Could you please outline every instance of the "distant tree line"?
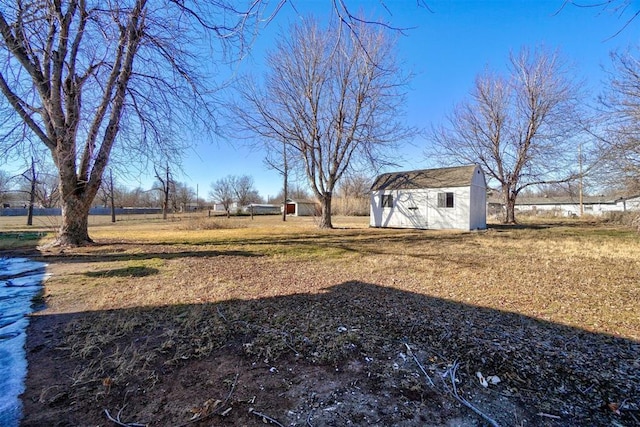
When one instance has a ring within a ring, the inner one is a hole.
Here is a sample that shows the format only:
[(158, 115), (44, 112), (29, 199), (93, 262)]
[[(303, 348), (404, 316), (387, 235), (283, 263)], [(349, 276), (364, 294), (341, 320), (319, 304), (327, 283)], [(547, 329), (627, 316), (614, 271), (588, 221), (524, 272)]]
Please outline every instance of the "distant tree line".
[[(215, 204), (225, 205), (225, 209), (232, 215), (231, 205), (239, 208), (255, 203), (266, 203), (280, 205), (285, 199), (283, 192), (266, 199), (255, 188), (253, 176), (245, 175), (240, 176), (230, 175), (212, 182), (208, 197), (198, 196), (194, 187), (170, 178), (168, 182), (168, 193), (165, 192), (166, 183), (156, 182), (148, 188), (130, 187), (115, 180), (110, 181), (108, 175), (101, 185), (93, 206), (109, 208), (113, 200), (114, 207), (163, 207), (165, 194), (168, 194), (168, 211), (175, 213), (209, 209)], [(38, 208), (51, 208), (60, 207), (60, 195), (55, 174), (47, 165), (34, 164), (34, 168), (13, 176), (4, 170), (0, 170), (0, 207), (6, 204), (12, 207), (28, 207), (33, 187), (33, 205)], [(336, 208), (335, 213), (339, 215), (362, 215), (368, 212), (370, 178), (360, 175), (353, 175), (345, 178), (336, 192), (335, 200)], [(312, 200), (313, 196), (303, 186), (296, 184), (291, 187), (288, 193), (288, 198), (296, 200)]]

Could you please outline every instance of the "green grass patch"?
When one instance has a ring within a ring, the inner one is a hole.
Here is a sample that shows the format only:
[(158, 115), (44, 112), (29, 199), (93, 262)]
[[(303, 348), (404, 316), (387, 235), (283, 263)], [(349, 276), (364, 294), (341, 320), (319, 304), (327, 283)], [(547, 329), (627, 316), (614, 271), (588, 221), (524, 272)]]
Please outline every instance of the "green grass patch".
[(30, 248), (34, 248), (51, 234), (44, 231), (10, 231), (8, 232), (0, 232), (0, 250), (6, 250)]

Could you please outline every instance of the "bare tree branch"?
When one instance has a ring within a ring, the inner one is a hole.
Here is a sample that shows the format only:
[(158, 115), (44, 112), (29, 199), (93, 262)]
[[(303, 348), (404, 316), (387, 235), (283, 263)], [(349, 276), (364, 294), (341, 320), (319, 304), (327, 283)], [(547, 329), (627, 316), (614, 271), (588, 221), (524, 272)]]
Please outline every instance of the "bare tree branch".
[(604, 174), (617, 190), (621, 190), (629, 194), (637, 194), (640, 190), (640, 55), (637, 47), (623, 52), (612, 52), (611, 57), (612, 66), (608, 74), (608, 89), (599, 99), (602, 110), (603, 121), (598, 130), (597, 136), (601, 144)]

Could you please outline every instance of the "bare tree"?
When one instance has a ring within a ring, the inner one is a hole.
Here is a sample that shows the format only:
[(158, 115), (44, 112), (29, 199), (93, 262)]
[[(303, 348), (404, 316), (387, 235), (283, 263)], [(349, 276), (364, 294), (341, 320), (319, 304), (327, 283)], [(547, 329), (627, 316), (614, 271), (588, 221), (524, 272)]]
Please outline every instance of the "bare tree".
[(338, 188), (337, 195), (339, 212), (344, 215), (365, 215), (369, 213), (370, 193), (372, 178), (362, 174), (349, 174), (343, 179)]
[(222, 204), (225, 210), (228, 218), (230, 215), (231, 204), (232, 205), (234, 201), (234, 193), (232, 184), (231, 177), (222, 178), (211, 184), (211, 190), (209, 194), (211, 199), (214, 204), (218, 203)]
[(113, 176), (113, 172), (110, 167), (108, 177), (102, 183), (96, 198), (97, 199), (95, 204), (106, 208), (112, 205), (114, 206), (151, 206), (150, 204), (146, 203), (141, 204), (137, 202), (132, 202), (132, 199), (138, 199), (137, 195), (132, 198), (128, 197), (130, 193), (136, 192), (138, 190), (138, 194), (144, 194), (143, 190), (141, 189), (130, 190), (119, 184), (117, 179)]
[(637, 20), (640, 15), (640, 9), (637, 5), (633, 5), (631, 0), (598, 0), (584, 1), (564, 0), (560, 8), (557, 13), (560, 13), (568, 5), (580, 8), (595, 9), (600, 14), (609, 13), (617, 16), (618, 19), (622, 20), (620, 27), (616, 32), (611, 34), (609, 38), (613, 38), (617, 36), (627, 29), (633, 22)]
[(191, 203), (195, 200), (196, 196), (195, 191), (185, 183), (175, 182), (173, 186), (172, 197), (171, 196), (172, 203), (174, 210), (187, 212)]
[[(267, 156), (265, 159), (265, 163), (272, 169), (276, 170), (282, 177), (283, 182), (282, 189), (282, 198), (280, 199), (283, 205), (286, 206), (286, 201), (288, 197), (289, 187), (289, 170), (290, 172), (289, 159), (290, 156), (287, 150), (287, 143), (281, 143), (281, 152), (275, 155), (272, 154), (274, 150), (272, 149), (267, 151)], [(282, 208), (282, 221), (286, 221), (287, 215), (286, 208)]]
[(32, 157), (30, 164), (26, 171), (20, 175), (21, 181), (18, 192), (26, 194), (28, 198), (27, 209), (27, 226), (33, 225), (33, 210), (37, 204), (45, 208), (51, 208), (58, 205), (59, 200), (58, 181), (56, 177), (50, 173), (48, 166), (43, 160)]
[(166, 164), (163, 171), (159, 171), (155, 167), (155, 176), (157, 180), (158, 184), (156, 188), (162, 192), (162, 209), (163, 219), (166, 221), (170, 202), (171, 189), (174, 187), (174, 182), (172, 176), (170, 172), (170, 168), (168, 164)]
[(252, 177), (248, 175), (243, 175), (241, 176), (230, 176), (229, 179), (238, 207), (243, 207), (251, 203), (255, 203), (260, 201), (260, 198), (254, 186), (254, 181)]
[(628, 193), (635, 194), (640, 191), (640, 53), (638, 47), (622, 52), (612, 52), (611, 57), (612, 67), (608, 72), (609, 79), (606, 92), (600, 97), (600, 103), (603, 107), (603, 113), (604, 119), (600, 136), (604, 161), (605, 176), (619, 187)]
[(108, 182), (109, 194), (109, 203), (111, 215), (111, 222), (114, 223), (116, 222), (115, 199), (115, 191), (113, 177), (113, 173), (112, 169), (109, 169), (109, 178)]
[(567, 67), (561, 62), (558, 53), (550, 53), (539, 50), (532, 53), (527, 49), (522, 49), (519, 53), (510, 55), (509, 75), (505, 77), (487, 72), (477, 77), (470, 99), (459, 104), (449, 116), (446, 125), (434, 127), (430, 135), (434, 147), (427, 154), (434, 152), (442, 158), (463, 163), (479, 163), (491, 179), (497, 181), (506, 207), (506, 223), (515, 223), (515, 199), (521, 191), (530, 186), (566, 182), (576, 179), (580, 174), (573, 168), (577, 166), (578, 144), (576, 137), (582, 131), (582, 121), (579, 105), (579, 92), (576, 84), (567, 77)]
[[(261, 142), (267, 153), (264, 161), (267, 167), (276, 171), (281, 175), (283, 184), (280, 195), (275, 199), (285, 205), (287, 200), (290, 196), (290, 183), (294, 180), (298, 180), (301, 170), (299, 157), (294, 149), (290, 145), (285, 142), (268, 139)], [(282, 210), (282, 220), (286, 222), (287, 214), (286, 209)], [(295, 195), (290, 197), (298, 198)]]
[(234, 110), (242, 129), (250, 134), (288, 146), (301, 163), (312, 190), (322, 205), (321, 228), (332, 228), (331, 215), (332, 192), (343, 175), (361, 161), (380, 165), (391, 147), (408, 138), (412, 132), (399, 121), (404, 100), (403, 88), (407, 78), (401, 74), (395, 59), (393, 42), (382, 29), (358, 23), (348, 27), (340, 22), (333, 22), (323, 30), (310, 18), (293, 25), (286, 37), (281, 38), (267, 60), (269, 71), (261, 90), (248, 82), (240, 87), (244, 104)]
[[(201, 66), (210, 61), (211, 53), (232, 45), (244, 51), (248, 37), (253, 35), (253, 27), (262, 24), (267, 1), (247, 1), (244, 6), (229, 0), (205, 0), (191, 4), (173, 0), (130, 0), (103, 2), (95, 0), (41, 1), (0, 2), (0, 91), (3, 95), (2, 112), (9, 120), (0, 131), (0, 149), (4, 152), (21, 148), (9, 134), (32, 136), (48, 149), (58, 170), (62, 203), (62, 222), (54, 245), (82, 245), (91, 241), (88, 234), (88, 211), (100, 186), (105, 169), (113, 154), (130, 159), (135, 156), (154, 156), (155, 152), (170, 158), (180, 153), (182, 145), (177, 139), (179, 124), (199, 122), (204, 128), (211, 125), (214, 100), (208, 96), (215, 87), (210, 80), (215, 75)], [(211, 50), (203, 49), (209, 43)]]
[(8, 199), (8, 195), (11, 190), (11, 177), (5, 170), (0, 170), (0, 205), (5, 204)]
[[(71, 0), (63, 1), (18, 0), (0, 2), (0, 90), (4, 97), (0, 107), (5, 123), (0, 132), (0, 153), (20, 152), (20, 140), (33, 138), (49, 150), (59, 175), (62, 210), (61, 225), (53, 245), (83, 245), (91, 242), (88, 232), (88, 212), (100, 186), (107, 164), (118, 156), (131, 164), (132, 156), (168, 158), (179, 156), (186, 144), (179, 141), (181, 125), (198, 123), (205, 128), (215, 128), (214, 106), (218, 103), (211, 96), (216, 86), (213, 81), (217, 74), (203, 65), (211, 62), (212, 53), (228, 54), (230, 45), (236, 47), (237, 57), (243, 57), (259, 26), (269, 21), (287, 1), (247, 0), (241, 3), (233, 0), (205, 0), (194, 2), (171, 0), (121, 0), (106, 2), (95, 0)], [(351, 15), (342, 0), (332, 0), (332, 4), (343, 23), (351, 28), (360, 22)], [(375, 22), (387, 28), (385, 22)]]
[(60, 201), (59, 182), (56, 176), (45, 172), (41, 172), (36, 190), (36, 201), (44, 208), (51, 208), (59, 206)]
[(163, 197), (158, 194), (161, 186), (160, 184), (155, 184), (148, 190), (138, 187), (132, 189), (116, 186), (114, 189), (114, 197), (118, 202), (116, 203), (120, 206), (133, 207), (162, 207)]
[(38, 182), (38, 177), (35, 165), (36, 163), (34, 157), (31, 160), (31, 165), (28, 171), (27, 171), (22, 174), (23, 178), (28, 181), (28, 187), (27, 192), (29, 196), (28, 210), (27, 217), (27, 226), (33, 226), (33, 213), (35, 198), (36, 190)]

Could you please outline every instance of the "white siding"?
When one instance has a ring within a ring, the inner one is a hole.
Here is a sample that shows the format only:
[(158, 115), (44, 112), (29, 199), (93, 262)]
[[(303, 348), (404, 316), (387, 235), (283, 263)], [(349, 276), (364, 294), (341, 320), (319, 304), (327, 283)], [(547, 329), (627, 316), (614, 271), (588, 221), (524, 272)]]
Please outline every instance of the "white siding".
[[(486, 228), (486, 201), (476, 197), (474, 203), (480, 213), (476, 212), (471, 224), (471, 187), (444, 187), (436, 189), (412, 190), (397, 190), (373, 192), (371, 197), (370, 218), (370, 226), (375, 227), (433, 229), (458, 229), (465, 230)], [(438, 193), (454, 193), (454, 208), (438, 207)], [(382, 207), (382, 195), (393, 195), (393, 207)], [(486, 194), (483, 189), (482, 194)], [(478, 193), (478, 189), (474, 190)]]
[[(470, 187), (451, 188), (445, 187), (443, 188), (429, 190), (429, 201), (428, 205), (430, 229), (454, 229), (469, 230), (470, 206)], [(453, 208), (442, 207), (438, 207), (438, 193), (447, 193), (451, 191), (454, 195), (454, 204)]]
[(312, 203), (295, 202), (296, 206), (296, 211), (295, 216), (315, 216), (316, 214), (316, 205)]
[[(640, 210), (640, 196), (638, 197), (630, 198), (626, 200), (624, 204), (624, 208), (627, 210), (637, 211)], [(622, 204), (622, 201), (618, 203)]]
[[(427, 213), (427, 195), (425, 190), (390, 190), (374, 192), (371, 197), (370, 214), (370, 225), (374, 227), (409, 228), (419, 228), (424, 229), (428, 228)], [(393, 196), (393, 207), (382, 207), (382, 196), (387, 196), (389, 195)]]
[(470, 204), (469, 223), (468, 225), (470, 230), (486, 229), (487, 209), (487, 194), (485, 177), (481, 170), (478, 166), (474, 172), (474, 174), (470, 190)]

